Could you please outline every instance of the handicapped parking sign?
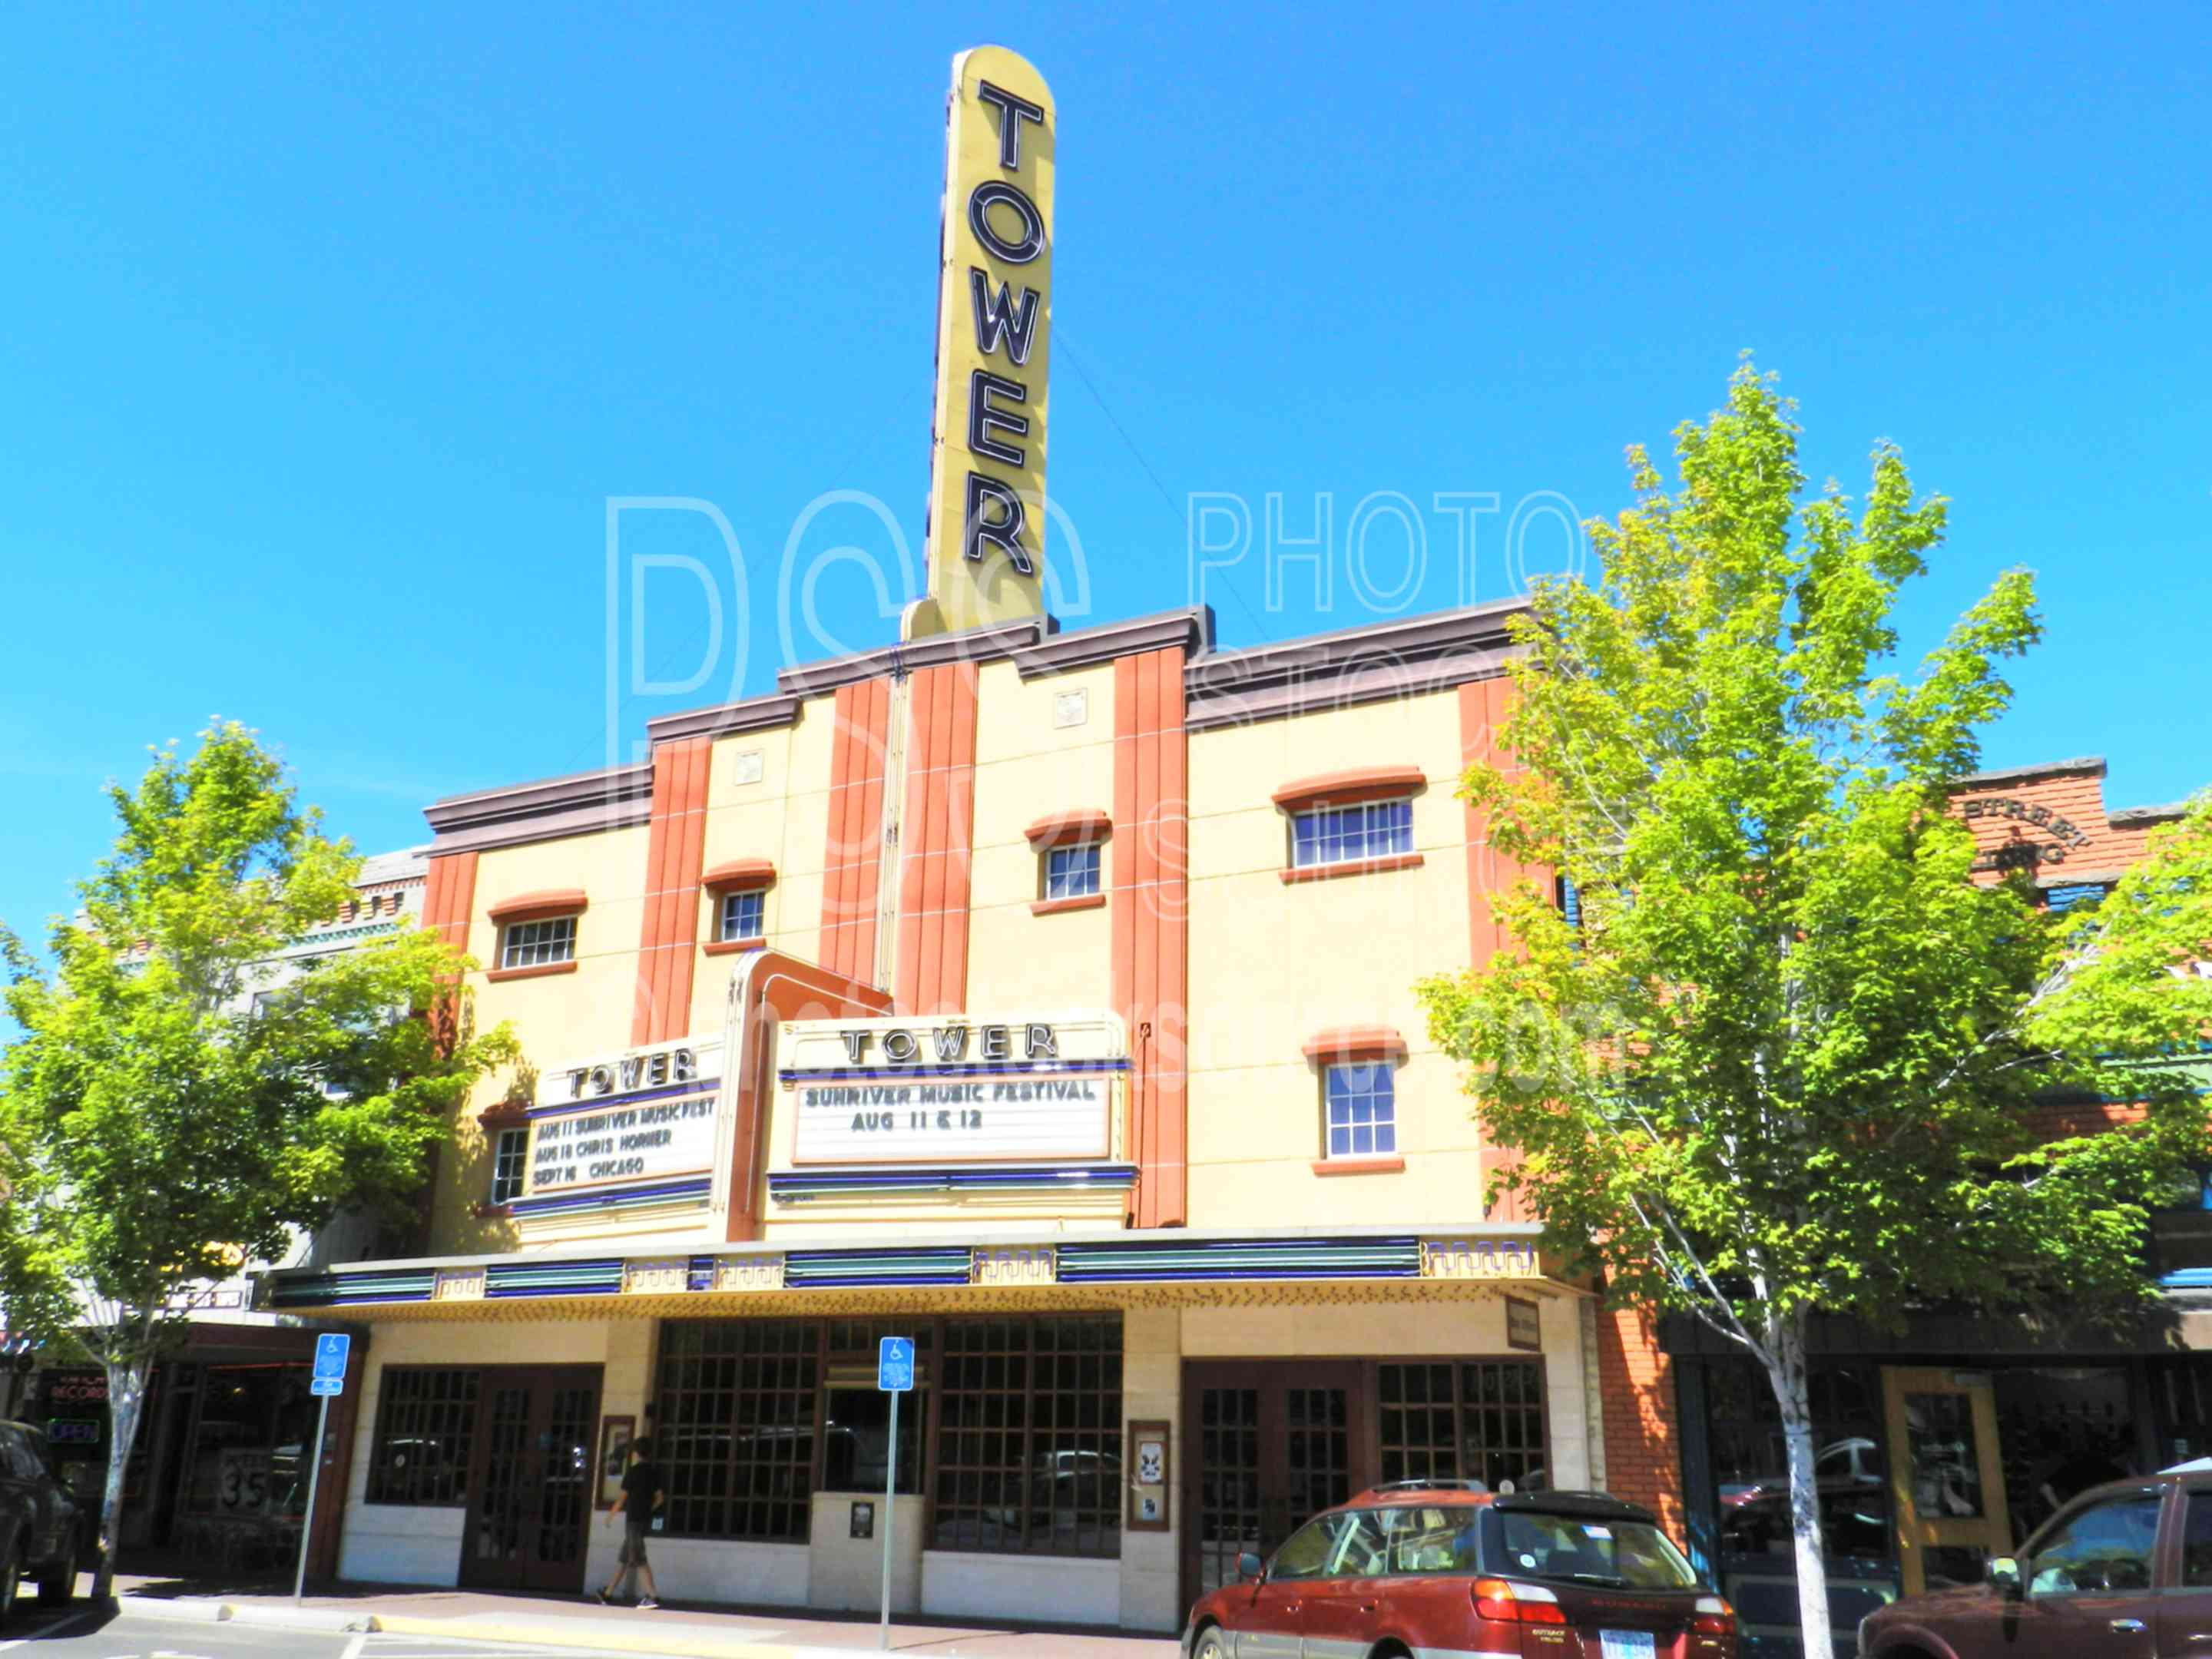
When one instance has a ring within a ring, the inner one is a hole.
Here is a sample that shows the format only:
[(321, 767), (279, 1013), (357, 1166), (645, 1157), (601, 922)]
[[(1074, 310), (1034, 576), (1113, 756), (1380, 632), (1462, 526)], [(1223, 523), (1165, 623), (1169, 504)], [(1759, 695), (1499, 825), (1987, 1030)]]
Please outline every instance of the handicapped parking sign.
[(322, 1334), (317, 1339), (310, 1395), (317, 1396), (342, 1395), (349, 1352), (350, 1336), (340, 1334)]
[(895, 1392), (910, 1391), (914, 1389), (915, 1346), (911, 1337), (887, 1336), (880, 1340), (878, 1386), (880, 1391)]

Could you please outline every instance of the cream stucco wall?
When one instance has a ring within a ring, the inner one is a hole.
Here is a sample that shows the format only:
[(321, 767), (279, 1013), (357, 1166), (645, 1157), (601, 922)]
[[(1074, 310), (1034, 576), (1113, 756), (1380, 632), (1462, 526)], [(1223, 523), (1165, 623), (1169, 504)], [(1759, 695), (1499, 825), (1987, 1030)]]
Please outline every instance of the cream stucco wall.
[[(1200, 1227), (1267, 1226), (1290, 1216), (1316, 1225), (1370, 1222), (1462, 1224), (1480, 1218), (1480, 1139), (1454, 1065), (1432, 1048), (1413, 987), (1422, 974), (1465, 966), (1470, 943), (1463, 806), (1454, 795), (1462, 750), (1456, 694), (1449, 691), (1194, 734), (1190, 738), (1190, 1225)], [(1417, 866), (1285, 884), (1289, 818), (1271, 799), (1277, 789), (1308, 777), (1369, 766), (1418, 765), (1429, 781), (1412, 805)], [(1315, 1032), (1345, 1026), (1383, 1026), (1402, 1036), (1409, 1055), (1395, 1073), (1400, 1173), (1318, 1176), (1312, 1167), (1322, 1154), (1321, 1076), (1302, 1048)]]
[[(969, 1005), (1048, 1009), (1108, 1009), (1111, 994), (1110, 921), (1107, 907), (1035, 916), (1030, 907), (1039, 896), (1039, 856), (1025, 836), (1027, 827), (1040, 818), (1074, 811), (1114, 811), (1114, 670), (1110, 665), (1023, 681), (1012, 661), (983, 665), (979, 676), (969, 975)], [(1084, 723), (1064, 727), (1054, 725), (1059, 699), (1079, 695), (1087, 701)], [(1111, 845), (1102, 853), (1102, 884), (1111, 882)]]
[[(836, 723), (833, 697), (806, 700), (793, 726), (716, 740), (714, 747), (706, 811), (702, 871), (738, 859), (766, 858), (775, 865), (777, 879), (764, 895), (764, 924), (769, 945), (809, 961), (818, 956), (829, 792)], [(703, 947), (695, 965), (690, 1033), (697, 1034), (721, 1029), (731, 964), (728, 957), (706, 955)], [(714, 939), (717, 921), (713, 894), (702, 894), (697, 937), (702, 947)], [(762, 776), (757, 782), (739, 782), (739, 758), (750, 751), (760, 757)]]
[[(639, 826), (486, 851), (479, 855), (466, 948), (485, 969), (496, 967), (500, 931), (488, 913), (502, 901), (529, 892), (581, 887), (589, 902), (578, 925), (576, 971), (492, 983), (482, 971), (471, 976), (478, 1030), (511, 1024), (527, 1066), (547, 1067), (582, 1054), (616, 1052), (628, 1046), (643, 916), (647, 829)], [(431, 1254), (478, 1252), (507, 1248), (514, 1237), (507, 1222), (477, 1218), (474, 1208), (488, 1198), (490, 1178), (489, 1147), (476, 1121), (477, 1113), (502, 1097), (515, 1079), (507, 1068), (483, 1080), (456, 1115), (454, 1147), (441, 1164), (430, 1232)]]

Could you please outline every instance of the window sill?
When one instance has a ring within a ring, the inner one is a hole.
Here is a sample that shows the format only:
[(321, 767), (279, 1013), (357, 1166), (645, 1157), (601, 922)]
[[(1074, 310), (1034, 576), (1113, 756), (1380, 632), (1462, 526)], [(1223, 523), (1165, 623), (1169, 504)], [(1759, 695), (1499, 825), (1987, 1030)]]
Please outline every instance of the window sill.
[(704, 953), (710, 956), (727, 955), (765, 948), (766, 941), (764, 935), (746, 938), (709, 941), (702, 946)]
[(540, 977), (575, 972), (579, 965), (574, 959), (565, 962), (513, 968), (494, 969), (487, 971), (487, 981), (496, 982)]
[(1370, 860), (1348, 860), (1328, 864), (1285, 868), (1279, 871), (1279, 880), (1287, 884), (1421, 866), (1425, 855), (1414, 853)]
[(1030, 906), (1033, 915), (1044, 915), (1103, 908), (1107, 901), (1103, 892), (1053, 900), (1033, 901)]
[(1402, 1172), (1406, 1167), (1403, 1157), (1389, 1156), (1369, 1158), (1347, 1158), (1316, 1160), (1310, 1165), (1316, 1176), (1328, 1176), (1396, 1173)]

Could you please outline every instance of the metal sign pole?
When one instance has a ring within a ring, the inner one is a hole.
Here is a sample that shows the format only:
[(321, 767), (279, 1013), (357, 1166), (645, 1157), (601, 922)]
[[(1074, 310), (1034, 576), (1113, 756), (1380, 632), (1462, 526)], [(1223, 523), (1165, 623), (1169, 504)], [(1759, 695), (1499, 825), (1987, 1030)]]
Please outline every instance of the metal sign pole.
[(331, 1395), (326, 1393), (320, 1397), (315, 1439), (312, 1451), (310, 1481), (302, 1524), (292, 1602), (296, 1607), (302, 1601), (306, 1563), (311, 1539), (319, 1472), (326, 1439), (327, 1420)]
[(896, 1527), (896, 1494), (900, 1391), (890, 1392), (890, 1420), (884, 1508), (884, 1546), (882, 1567), (879, 1647), (887, 1651), (890, 1646), (889, 1619), (892, 1564)]

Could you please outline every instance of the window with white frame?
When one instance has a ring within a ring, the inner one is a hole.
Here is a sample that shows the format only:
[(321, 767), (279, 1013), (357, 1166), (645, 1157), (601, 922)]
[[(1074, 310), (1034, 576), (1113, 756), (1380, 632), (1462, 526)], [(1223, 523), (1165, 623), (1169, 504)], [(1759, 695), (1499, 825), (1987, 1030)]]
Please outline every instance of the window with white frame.
[(516, 1127), (499, 1130), (494, 1143), (490, 1202), (496, 1205), (509, 1203), (521, 1196), (524, 1189), (528, 1132), (526, 1127)]
[(1324, 1070), (1325, 1147), (1327, 1158), (1364, 1158), (1395, 1154), (1395, 1081), (1393, 1066), (1388, 1060), (1364, 1063), (1332, 1065)]
[(1045, 853), (1044, 896), (1048, 901), (1097, 896), (1100, 890), (1101, 846), (1096, 841), (1051, 848)]
[(567, 917), (509, 923), (502, 931), (500, 967), (503, 969), (527, 968), (574, 961), (578, 919)]
[(1296, 813), (1292, 819), (1292, 867), (1312, 867), (1345, 862), (1360, 862), (1413, 853), (1412, 800), (1402, 798), (1338, 806), (1327, 806)]
[(764, 937), (764, 890), (757, 888), (726, 891), (721, 896), (719, 912), (718, 939), (722, 941), (732, 941)]

